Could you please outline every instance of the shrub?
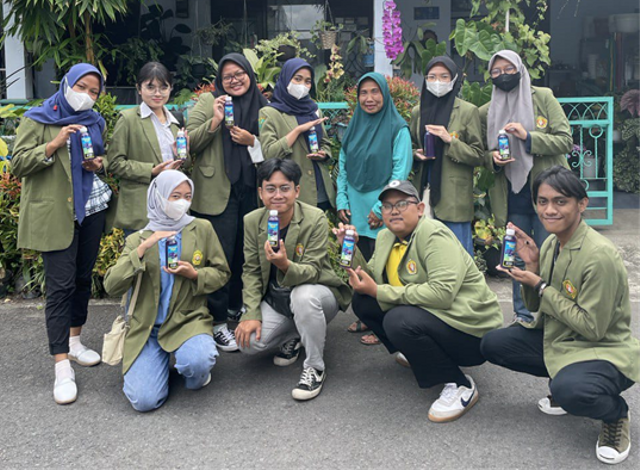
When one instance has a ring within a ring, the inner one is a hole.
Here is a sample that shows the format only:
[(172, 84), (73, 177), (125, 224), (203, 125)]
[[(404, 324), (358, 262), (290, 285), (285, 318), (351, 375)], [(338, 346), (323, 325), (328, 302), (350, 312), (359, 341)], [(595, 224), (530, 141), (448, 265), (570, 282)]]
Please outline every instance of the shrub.
[[(411, 82), (398, 77), (386, 77), (389, 87), (391, 96), (398, 111), (403, 118), (409, 123), (411, 118), (411, 110), (419, 103), (420, 95), (419, 89)], [(345, 98), (350, 108), (350, 113), (349, 118), (352, 116), (357, 104), (357, 85), (348, 89), (345, 94)]]

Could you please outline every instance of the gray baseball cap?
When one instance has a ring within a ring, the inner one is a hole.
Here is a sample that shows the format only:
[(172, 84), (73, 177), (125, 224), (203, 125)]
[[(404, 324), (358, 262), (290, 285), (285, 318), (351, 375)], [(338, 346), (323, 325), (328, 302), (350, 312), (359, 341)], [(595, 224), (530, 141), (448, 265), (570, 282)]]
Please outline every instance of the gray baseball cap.
[(388, 191), (393, 190), (398, 191), (412, 197), (415, 197), (420, 202), (420, 197), (417, 190), (413, 185), (413, 184), (406, 180), (403, 181), (399, 180), (391, 180), (382, 190), (379, 195), (378, 199), (382, 201), (384, 194)]

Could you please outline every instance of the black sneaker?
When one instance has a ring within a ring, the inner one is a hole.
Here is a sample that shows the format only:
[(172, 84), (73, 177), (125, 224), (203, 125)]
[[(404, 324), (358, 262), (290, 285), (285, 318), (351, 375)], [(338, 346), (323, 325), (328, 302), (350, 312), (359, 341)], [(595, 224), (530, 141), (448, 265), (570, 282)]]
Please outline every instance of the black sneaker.
[(240, 350), (237, 345), (234, 333), (228, 329), (227, 324), (217, 330), (219, 331), (214, 332), (214, 339), (218, 348), (219, 349), (225, 352), (232, 352)]
[(299, 356), (301, 345), (299, 338), (294, 338), (282, 344), (278, 353), (274, 356), (273, 361), (275, 365), (283, 367), (288, 366), (296, 362)]
[(308, 367), (303, 369), (298, 385), (292, 392), (292, 396), (295, 400), (304, 401), (312, 399), (319, 395), (322, 389), (324, 381), (326, 377), (326, 371), (319, 371), (312, 367)]

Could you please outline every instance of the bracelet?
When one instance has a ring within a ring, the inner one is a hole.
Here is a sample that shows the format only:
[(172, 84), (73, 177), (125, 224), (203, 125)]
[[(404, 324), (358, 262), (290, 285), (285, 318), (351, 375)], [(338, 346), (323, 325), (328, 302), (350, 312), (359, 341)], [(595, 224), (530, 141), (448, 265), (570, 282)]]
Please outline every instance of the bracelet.
[(545, 288), (547, 287), (547, 284), (545, 280), (541, 279), (535, 286), (534, 289), (538, 296), (541, 297)]

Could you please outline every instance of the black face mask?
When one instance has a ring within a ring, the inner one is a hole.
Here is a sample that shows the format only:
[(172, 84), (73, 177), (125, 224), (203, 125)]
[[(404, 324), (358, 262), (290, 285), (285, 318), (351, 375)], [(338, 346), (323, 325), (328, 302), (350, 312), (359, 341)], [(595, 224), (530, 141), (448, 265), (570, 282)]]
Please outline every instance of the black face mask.
[(508, 74), (504, 73), (497, 77), (492, 80), (493, 84), (499, 89), (503, 91), (508, 92), (512, 90), (518, 86), (520, 82), (521, 77), (521, 73), (519, 72), (513, 74)]

